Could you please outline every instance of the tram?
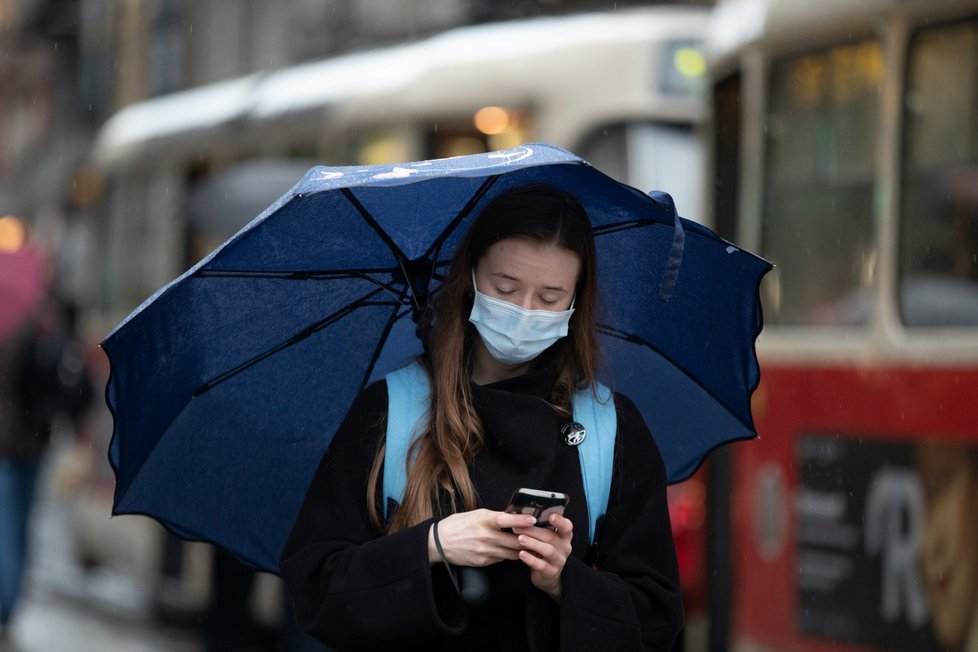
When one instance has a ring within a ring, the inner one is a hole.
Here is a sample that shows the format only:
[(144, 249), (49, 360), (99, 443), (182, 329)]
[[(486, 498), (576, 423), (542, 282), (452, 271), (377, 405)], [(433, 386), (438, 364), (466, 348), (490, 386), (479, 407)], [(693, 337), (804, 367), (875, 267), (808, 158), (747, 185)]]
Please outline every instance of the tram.
[(716, 230), (776, 263), (762, 287), (765, 327), (758, 344), (762, 380), (753, 398), (759, 441), (729, 448), (710, 469), (718, 498), (711, 505), (710, 567), (717, 573), (711, 592), (711, 637), (720, 644), (747, 650), (978, 650), (978, 262), (978, 3), (973, 0), (769, 0), (732, 0), (715, 7), (705, 41), (710, 82), (709, 203)]
[[(347, 165), (399, 162), (501, 149), (532, 141), (545, 141), (568, 148), (617, 178), (640, 188), (669, 188), (685, 215), (701, 215), (700, 152), (696, 129), (705, 116), (703, 58), (697, 47), (708, 17), (704, 8), (665, 7), (507, 22), (455, 29), (417, 42), (331, 58), (209, 85), (131, 105), (110, 118), (96, 137), (91, 160), (109, 188), (100, 218), (112, 268), (103, 275), (107, 318), (122, 317), (157, 287), (179, 274), (203, 252), (194, 238), (231, 235), (264, 208), (256, 202), (233, 222), (217, 224), (207, 216), (196, 215), (192, 197), (206, 182), (229, 183), (232, 198), (257, 189), (264, 177), (272, 200), (287, 190), (312, 164)], [(186, 244), (188, 256), (172, 255)], [(249, 175), (247, 167), (265, 166)]]
[[(244, 225), (289, 188), (314, 164), (341, 165), (375, 164), (444, 157), (512, 147), (525, 142), (545, 141), (567, 148), (621, 181), (645, 190), (668, 189), (684, 217), (703, 218), (702, 129), (706, 116), (706, 75), (700, 45), (709, 15), (705, 7), (660, 6), (640, 9), (525, 20), (460, 28), (415, 42), (341, 56), (217, 83), (129, 106), (110, 118), (97, 135), (90, 161), (107, 188), (97, 211), (101, 297), (97, 312), (105, 333), (142, 301)], [(128, 550), (152, 550), (132, 564), (150, 568), (140, 574), (152, 580), (161, 564), (151, 524), (130, 516), (104, 527), (114, 480), (107, 465), (101, 475), (101, 492), (81, 518), (85, 555), (94, 558), (128, 540)], [(688, 594), (695, 596), (702, 585), (697, 556), (702, 535), (702, 490), (696, 478), (676, 489), (677, 541), (684, 543)], [(184, 584), (186, 575), (207, 575), (186, 547), (183, 573), (169, 572)], [(190, 594), (204, 595), (198, 585)]]

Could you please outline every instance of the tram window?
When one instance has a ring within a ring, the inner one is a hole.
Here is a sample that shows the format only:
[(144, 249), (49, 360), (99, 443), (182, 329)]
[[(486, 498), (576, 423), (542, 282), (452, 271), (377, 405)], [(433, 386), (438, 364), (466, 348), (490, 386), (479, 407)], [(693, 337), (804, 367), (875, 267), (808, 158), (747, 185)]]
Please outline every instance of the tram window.
[(910, 44), (906, 93), (901, 216), (899, 301), (901, 316), (906, 325), (914, 327), (943, 326), (978, 326), (978, 19), (967, 22), (926, 28), (916, 33)]
[(609, 125), (591, 132), (582, 141), (576, 150), (581, 157), (616, 180), (625, 182), (627, 169), (626, 127), (623, 123), (616, 125)]
[(645, 192), (653, 190), (664, 190), (670, 193), (681, 216), (701, 222), (707, 217), (703, 214), (702, 199), (702, 155), (701, 146), (691, 125), (687, 124), (644, 121), (612, 124), (595, 129), (585, 136), (573, 150), (584, 159), (613, 178)]
[(142, 275), (143, 270), (141, 265), (144, 248), (140, 237), (144, 226), (139, 219), (146, 211), (144, 188), (134, 183), (113, 180), (110, 186), (105, 207), (107, 218), (104, 222), (104, 244), (106, 252), (102, 259), (104, 267), (103, 278), (103, 305), (110, 315), (124, 314), (138, 305), (146, 296)]
[(107, 313), (119, 319), (137, 306), (157, 288), (172, 280), (187, 266), (183, 250), (184, 236), (184, 224), (179, 212), (180, 185), (174, 172), (168, 170), (145, 176), (120, 174), (111, 181), (103, 212), (103, 286), (102, 304)]
[(477, 132), (466, 124), (438, 124), (436, 128), (430, 129), (427, 135), (426, 158), (445, 158), (483, 153), (492, 150), (485, 135)]
[(771, 72), (765, 143), (767, 153), (763, 197), (762, 244), (763, 254), (777, 264), (776, 272), (765, 291), (765, 319), (773, 324), (833, 326), (866, 324), (870, 314), (876, 262), (872, 217), (875, 150), (882, 74), (882, 51), (878, 42), (869, 41), (839, 46), (774, 63)]
[(627, 124), (627, 183), (645, 192), (652, 190), (664, 190), (670, 193), (681, 216), (701, 223), (706, 219), (703, 209), (703, 158), (702, 147), (690, 124), (668, 124), (649, 122)]
[(412, 160), (414, 153), (414, 143), (406, 131), (375, 129), (349, 138), (346, 143), (347, 147), (341, 164), (372, 165), (377, 165), (397, 163)]

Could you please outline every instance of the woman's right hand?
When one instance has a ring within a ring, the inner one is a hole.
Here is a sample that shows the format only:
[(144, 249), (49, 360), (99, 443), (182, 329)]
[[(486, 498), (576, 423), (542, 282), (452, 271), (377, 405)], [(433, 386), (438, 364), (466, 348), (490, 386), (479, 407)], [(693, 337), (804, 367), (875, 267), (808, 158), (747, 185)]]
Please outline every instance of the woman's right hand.
[[(515, 527), (523, 527), (535, 524), (535, 517), (527, 515), (513, 514), (482, 509), (452, 514), (438, 522), (438, 535), (446, 559), (450, 564), (462, 566), (479, 567), (489, 566), (503, 560), (517, 560), (522, 546), (518, 543), (517, 536), (508, 530)], [(434, 541), (434, 525), (429, 531), (428, 541), (429, 561), (434, 564), (442, 561)]]

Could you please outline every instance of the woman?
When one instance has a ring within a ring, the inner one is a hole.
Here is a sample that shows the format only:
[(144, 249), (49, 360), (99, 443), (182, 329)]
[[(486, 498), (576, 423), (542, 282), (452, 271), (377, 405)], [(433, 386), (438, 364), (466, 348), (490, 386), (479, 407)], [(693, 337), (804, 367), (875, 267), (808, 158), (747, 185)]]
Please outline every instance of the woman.
[[(617, 433), (610, 498), (597, 534), (599, 545), (589, 548), (587, 511), (578, 451), (563, 441), (560, 430), (571, 420), (573, 390), (594, 384), (597, 364), (595, 250), (588, 217), (575, 197), (546, 185), (531, 185), (502, 192), (475, 220), (421, 326), (427, 352), (421, 359), (433, 386), (428, 425), (415, 447), (403, 499), (392, 515), (384, 504), (382, 486), (388, 395), (385, 381), (370, 386), (357, 398), (320, 465), (281, 558), (281, 571), (292, 596), (299, 621), (307, 631), (339, 649), (510, 650), (650, 650), (670, 648), (683, 622), (675, 554), (667, 512), (664, 465), (650, 433), (632, 401), (616, 393)], [(551, 515), (549, 528), (532, 526), (532, 517), (503, 512), (512, 491), (521, 487), (560, 491), (572, 497), (564, 515)], [(479, 607), (466, 606), (452, 582), (456, 567), (481, 567), (488, 582), (488, 599)]]

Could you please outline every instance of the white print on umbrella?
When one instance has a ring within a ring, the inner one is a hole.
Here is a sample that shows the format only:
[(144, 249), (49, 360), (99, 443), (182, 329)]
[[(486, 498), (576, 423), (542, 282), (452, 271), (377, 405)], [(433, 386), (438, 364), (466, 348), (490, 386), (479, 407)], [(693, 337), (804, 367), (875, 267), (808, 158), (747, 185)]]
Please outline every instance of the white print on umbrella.
[[(455, 168), (453, 172), (463, 172), (488, 169), (499, 166), (504, 166), (530, 158), (534, 153), (532, 148), (525, 146), (520, 147), (509, 150), (488, 153), (485, 157), (488, 161), (488, 164)], [(466, 156), (457, 156), (439, 160), (444, 161), (467, 158)], [(422, 164), (429, 165), (434, 161), (423, 161), (418, 163), (418, 165)]]
[(380, 180), (406, 178), (418, 173), (419, 171), (401, 167), (394, 167), (391, 171), (374, 175), (372, 178)]
[[(489, 159), (489, 163), (485, 165), (473, 166), (457, 168), (456, 171), (477, 170), (494, 167), (500, 165), (504, 165), (524, 160), (533, 156), (533, 149), (526, 146), (519, 146), (519, 147), (509, 150), (486, 153), (486, 159)], [(429, 166), (437, 162), (454, 160), (467, 158), (466, 154), (440, 159), (425, 160), (412, 163), (411, 167), (418, 167)], [(391, 177), (378, 177), (377, 178), (393, 178)]]
[(512, 150), (501, 151), (488, 154), (488, 158), (493, 159), (504, 159), (504, 163), (507, 164), (524, 160), (533, 155), (533, 151), (531, 147), (521, 146)]
[[(490, 165), (462, 168), (458, 170), (475, 170), (498, 165), (506, 165), (527, 159), (533, 155), (532, 147), (521, 146), (512, 150), (489, 153), (487, 158), (492, 160)], [(373, 179), (380, 180), (403, 179), (419, 173), (417, 169), (395, 166), (389, 171), (376, 174), (372, 176)], [(340, 172), (324, 172), (322, 180), (336, 179), (344, 175)], [(432, 165), (435, 161), (431, 160), (412, 162), (411, 168), (423, 167)], [(465, 158), (461, 156), (453, 158)]]

